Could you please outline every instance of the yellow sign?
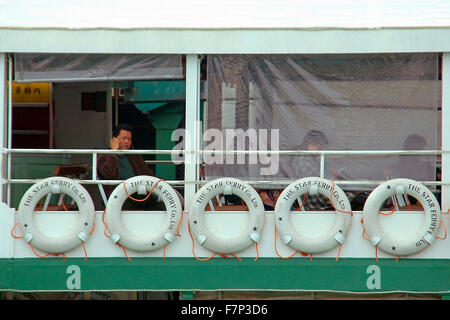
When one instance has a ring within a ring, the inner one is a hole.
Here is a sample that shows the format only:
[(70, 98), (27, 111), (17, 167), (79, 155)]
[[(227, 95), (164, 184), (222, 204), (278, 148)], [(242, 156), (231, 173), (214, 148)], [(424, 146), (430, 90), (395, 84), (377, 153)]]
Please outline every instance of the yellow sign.
[(12, 95), (13, 93), (13, 103), (49, 103), (50, 97), (50, 83), (17, 83), (13, 82)]

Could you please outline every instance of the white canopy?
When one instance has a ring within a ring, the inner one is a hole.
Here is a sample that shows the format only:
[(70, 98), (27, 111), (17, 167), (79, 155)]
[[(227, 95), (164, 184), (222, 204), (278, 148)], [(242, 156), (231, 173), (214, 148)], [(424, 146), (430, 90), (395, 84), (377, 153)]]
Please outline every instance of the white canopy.
[(41, 28), (60, 29), (151, 29), (155, 28), (172, 29), (275, 29), (280, 28), (285, 29), (348, 28), (353, 29), (450, 27), (450, 2), (446, 0), (319, 0), (203, 0), (130, 0), (126, 1), (118, 0), (0, 0), (0, 28), (12, 28), (37, 29)]

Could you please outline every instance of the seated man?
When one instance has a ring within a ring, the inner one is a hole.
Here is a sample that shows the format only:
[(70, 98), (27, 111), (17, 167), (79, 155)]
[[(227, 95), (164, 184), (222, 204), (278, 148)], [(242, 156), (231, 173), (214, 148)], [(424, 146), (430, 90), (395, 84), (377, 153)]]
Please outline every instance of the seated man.
[[(154, 176), (153, 172), (147, 165), (141, 155), (135, 154), (120, 155), (112, 154), (105, 155), (99, 155), (97, 159), (97, 170), (100, 179), (113, 180), (125, 180), (138, 175), (143, 175)], [(113, 150), (128, 150), (132, 148), (132, 129), (129, 125), (121, 124), (114, 128), (113, 133), (113, 137), (110, 141), (110, 148)], [(157, 204), (153, 196), (151, 196), (149, 200), (143, 203), (133, 201), (129, 198), (124, 204), (124, 209), (138, 209), (145, 210), (146, 207), (150, 207), (153, 209), (161, 209), (161, 204), (164, 206), (162, 202)], [(110, 195), (116, 186), (110, 185), (104, 185), (104, 189), (107, 197)]]

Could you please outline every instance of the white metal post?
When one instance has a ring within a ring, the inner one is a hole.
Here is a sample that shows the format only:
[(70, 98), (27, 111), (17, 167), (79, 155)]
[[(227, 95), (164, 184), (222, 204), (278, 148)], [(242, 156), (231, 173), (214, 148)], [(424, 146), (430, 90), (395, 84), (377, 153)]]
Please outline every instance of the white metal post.
[[(0, 53), (0, 106), (2, 107), (2, 111), (0, 113), (0, 147), (3, 149), (5, 146), (6, 128), (5, 124), (7, 105), (7, 72), (6, 53)], [(0, 176), (3, 181), (6, 178), (4, 161), (5, 157), (3, 153), (4, 152), (0, 152)], [(2, 180), (0, 184), (0, 199), (3, 203), (5, 200), (5, 190), (4, 185)]]
[(450, 53), (444, 53), (442, 60), (442, 136), (442, 150), (441, 167), (442, 173), (441, 177), (442, 181), (441, 196), (441, 201), (442, 211), (447, 211), (450, 207), (450, 158), (449, 150), (450, 152)]
[[(185, 135), (185, 181), (194, 181), (198, 180), (198, 155), (192, 151), (198, 150), (200, 144), (200, 140), (198, 127), (200, 110), (200, 60), (198, 56), (194, 54), (186, 55), (186, 84)], [(190, 210), (186, 205), (191, 203), (196, 191), (196, 183), (185, 183), (184, 195), (185, 209)]]
[[(8, 101), (7, 124), (7, 145), (8, 149), (12, 149), (12, 136), (13, 132), (12, 127), (13, 98), (12, 90), (13, 86), (13, 69), (12, 56), (9, 56), (7, 62), (8, 60), (8, 81), (9, 79), (8, 88)], [(8, 153), (7, 160), (7, 179), (10, 180), (12, 176), (11, 174), (12, 172), (12, 157), (11, 153)], [(6, 190), (6, 202), (9, 206), (11, 202), (11, 195), (11, 183), (8, 183)]]

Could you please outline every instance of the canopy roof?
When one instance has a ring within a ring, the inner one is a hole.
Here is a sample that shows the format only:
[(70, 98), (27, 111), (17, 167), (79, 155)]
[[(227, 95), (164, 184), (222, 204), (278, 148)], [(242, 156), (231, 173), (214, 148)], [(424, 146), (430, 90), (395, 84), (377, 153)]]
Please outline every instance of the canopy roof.
[(0, 0), (0, 52), (73, 53), (130, 53), (195, 54), (228, 53), (241, 54), (245, 53), (264, 54), (410, 52), (445, 52), (450, 50), (450, 2), (446, 0), (360, 0), (356, 1), (342, 0), (188, 0), (131, 0), (127, 1), (111, 0), (20, 0)]
[(450, 2), (443, 0), (394, 0), (360, 0), (356, 1), (342, 0), (227, 0), (187, 0), (182, 1), (170, 0), (131, 0), (127, 1), (115, 0), (38, 0), (0, 0), (0, 28), (24, 28), (29, 29), (44, 28), (67, 29), (145, 29), (149, 28), (210, 29), (270, 29), (285, 28), (289, 29), (342, 28), (401, 28), (450, 27)]

